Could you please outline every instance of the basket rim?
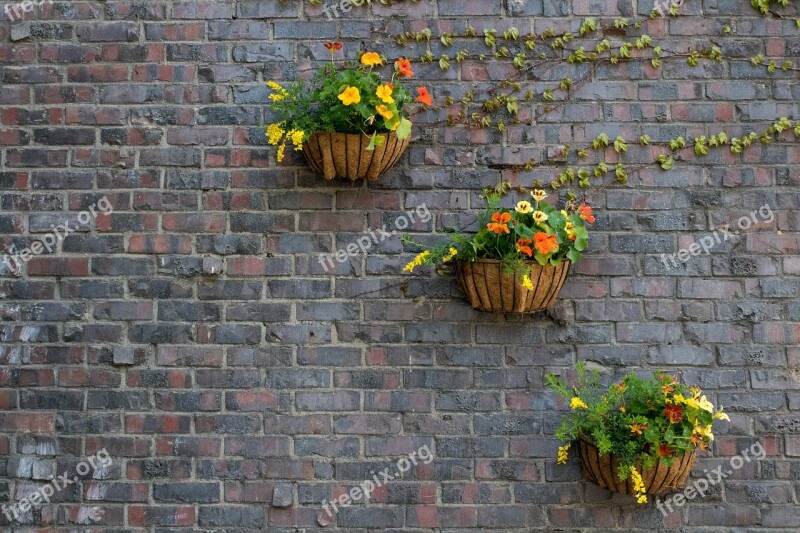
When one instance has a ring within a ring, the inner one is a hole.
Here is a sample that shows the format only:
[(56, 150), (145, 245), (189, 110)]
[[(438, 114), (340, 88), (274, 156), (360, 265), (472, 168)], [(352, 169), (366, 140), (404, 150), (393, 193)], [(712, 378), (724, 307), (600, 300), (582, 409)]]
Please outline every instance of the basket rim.
[[(367, 134), (363, 132), (352, 133), (348, 132), (329, 131), (321, 130), (316, 130), (310, 134), (312, 135), (335, 134), (349, 136), (363, 136), (367, 138), (371, 138), (372, 134)], [(375, 132), (379, 136), (383, 136), (387, 137), (396, 136), (396, 132), (391, 131), (389, 132)]]
[[(479, 259), (471, 260), (457, 259), (453, 262), (464, 264), (480, 263), (495, 264), (500, 264), (501, 260), (485, 258), (477, 258)], [(550, 265), (548, 262), (544, 265), (540, 265), (537, 261), (533, 260), (525, 260), (524, 263), (527, 264), (536, 265), (544, 267), (549, 266), (553, 268), (560, 266), (565, 263), (571, 264), (571, 260), (565, 258), (557, 265)]]

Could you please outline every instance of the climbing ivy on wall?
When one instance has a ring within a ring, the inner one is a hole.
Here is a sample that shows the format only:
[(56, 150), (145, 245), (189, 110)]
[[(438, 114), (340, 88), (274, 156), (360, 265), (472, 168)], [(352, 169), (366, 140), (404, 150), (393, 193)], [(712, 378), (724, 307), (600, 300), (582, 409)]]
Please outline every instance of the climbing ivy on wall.
[[(681, 49), (668, 49), (641, 31), (643, 23), (620, 17), (606, 23), (587, 17), (576, 32), (549, 27), (540, 33), (523, 35), (514, 27), (504, 30), (484, 29), (481, 33), (469, 25), (459, 34), (453, 31), (435, 35), (427, 28), (394, 36), (399, 45), (409, 47), (416, 60), (425, 63), (437, 62), (440, 69), (446, 71), (466, 62), (491, 64), (491, 72), (502, 72), (504, 79), (493, 82), (489, 90), (470, 90), (461, 98), (445, 97), (443, 105), (458, 110), (449, 113), (446, 120), (449, 125), (461, 124), (474, 128), (496, 128), (502, 133), (509, 124), (532, 125), (546, 115), (572, 101), (577, 90), (591, 80), (601, 65), (621, 66), (632, 63), (646, 63), (653, 75), (663, 67), (665, 61), (684, 61), (688, 68), (700, 68), (704, 63), (747, 62), (769, 76), (779, 72), (794, 76), (800, 69), (794, 61), (780, 57), (724, 57), (720, 46), (711, 42), (697, 50), (688, 45)], [(780, 117), (759, 130), (743, 132), (737, 135), (722, 130), (688, 139), (680, 136), (660, 142), (655, 141), (645, 132), (636, 139), (626, 139), (621, 135), (601, 133), (586, 144), (574, 147), (569, 145), (561, 146), (557, 157), (547, 162), (567, 165), (550, 184), (555, 189), (569, 184), (588, 189), (592, 180), (612, 174), (617, 181), (625, 184), (630, 173), (651, 165), (641, 164), (630, 167), (623, 162), (630, 143), (651, 147), (654, 153), (652, 163), (669, 171), (677, 161), (692, 156), (703, 157), (715, 150), (726, 149), (737, 156), (755, 145), (800, 138), (800, 122)], [(477, 54), (454, 44), (469, 39), (481, 40), (486, 50)], [(564, 63), (574, 75), (551, 81), (548, 74)], [(510, 166), (515, 170), (531, 170), (543, 162), (531, 159), (524, 164)], [(434, 54), (432, 45), (436, 41), (448, 52)], [(735, 30), (729, 25), (724, 25), (722, 35), (731, 35)], [(533, 106), (533, 113), (521, 113), (521, 106)], [(608, 150), (615, 151), (612, 164), (605, 156)], [(414, 49), (421, 45), (425, 52)]]

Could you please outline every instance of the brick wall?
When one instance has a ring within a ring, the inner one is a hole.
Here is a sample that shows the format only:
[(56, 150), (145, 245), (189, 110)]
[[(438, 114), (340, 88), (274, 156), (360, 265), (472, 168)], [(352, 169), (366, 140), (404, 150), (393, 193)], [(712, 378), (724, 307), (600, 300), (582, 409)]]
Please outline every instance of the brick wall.
[[(320, 7), (271, 0), (152, 2), (45, 2), (19, 23), (0, 22), (0, 245), (22, 249), (106, 198), (114, 213), (100, 214), (27, 263), (19, 277), (4, 270), (0, 282), (0, 499), (8, 505), (28, 497), (54, 474), (74, 473), (80, 463), (104, 448), (114, 461), (56, 492), (52, 503), (14, 520), (41, 531), (224, 531), (230, 530), (387, 532), (448, 531), (651, 531), (665, 526), (690, 531), (797, 531), (800, 466), (799, 146), (784, 142), (753, 149), (740, 161), (728, 154), (679, 163), (668, 173), (650, 169), (588, 196), (598, 215), (589, 255), (578, 265), (561, 294), (559, 318), (504, 316), (475, 313), (461, 300), (452, 278), (400, 273), (414, 253), (393, 236), (326, 273), (317, 260), (424, 202), (435, 218), (414, 227), (421, 240), (436, 227), (468, 220), (481, 188), (505, 178), (526, 185), (554, 174), (551, 168), (516, 174), (507, 167), (566, 142), (583, 142), (600, 132), (658, 139), (759, 126), (783, 115), (800, 120), (797, 72), (769, 74), (742, 62), (705, 65), (692, 71), (681, 59), (656, 72), (639, 64), (599, 69), (569, 104), (545, 116), (534, 126), (510, 126), (505, 133), (432, 125), (444, 112), (417, 115), (413, 145), (397, 168), (375, 184), (324, 183), (295, 156), (279, 167), (264, 139), (266, 80), (291, 80), (326, 56), (322, 40), (343, 40), (351, 53), (363, 42), (393, 57), (404, 53), (389, 35), (408, 30), (516, 26), (524, 33), (551, 27), (576, 30), (583, 16), (645, 16), (651, 3), (538, 0), (449, 0), (356, 8), (330, 21)], [(582, 482), (578, 463), (555, 466), (557, 403), (543, 387), (543, 372), (562, 372), (582, 359), (616, 375), (633, 368), (666, 368), (703, 387), (732, 414), (696, 472), (716, 467), (760, 438), (768, 456), (735, 472), (710, 494), (665, 517), (651, 504), (641, 507)], [(685, 19), (647, 21), (643, 30), (669, 47), (716, 37), (726, 56), (799, 56), (800, 38), (792, 20), (760, 17), (747, 0), (688, 0)], [(328, 518), (321, 505), (425, 445), (436, 458), (376, 491), (371, 505), (355, 504)], [(659, 259), (767, 204), (775, 217), (668, 271)], [(414, 69), (439, 100), (479, 84), (468, 69), (442, 72), (435, 63)], [(734, 27), (731, 37), (718, 38), (724, 23)]]

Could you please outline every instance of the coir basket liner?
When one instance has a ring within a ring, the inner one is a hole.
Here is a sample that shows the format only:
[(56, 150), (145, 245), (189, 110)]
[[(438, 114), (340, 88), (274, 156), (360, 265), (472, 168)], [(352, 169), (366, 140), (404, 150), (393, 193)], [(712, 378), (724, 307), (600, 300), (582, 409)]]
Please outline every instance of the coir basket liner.
[(311, 168), (328, 180), (343, 178), (354, 180), (365, 178), (374, 180), (387, 171), (397, 162), (408, 146), (409, 139), (398, 139), (394, 132), (378, 134), (378, 137), (384, 137), (384, 142), (373, 150), (367, 150), (371, 140), (370, 136), (360, 133), (314, 132), (303, 147), (303, 152)]
[[(587, 479), (610, 491), (631, 495), (635, 494), (631, 479), (619, 480), (618, 473), (619, 464), (614, 454), (601, 455), (597, 447), (587, 438), (581, 435), (578, 444), (584, 475)], [(653, 468), (647, 468), (640, 470), (647, 493), (655, 495), (671, 490), (682, 487), (685, 483), (696, 461), (696, 453), (694, 452), (675, 458), (670, 467), (659, 461)]]
[(569, 270), (570, 263), (566, 259), (556, 266), (547, 264), (543, 266), (534, 261), (525, 262), (531, 267), (530, 277), (533, 285), (533, 291), (525, 287), (521, 275), (506, 274), (499, 260), (481, 259), (475, 261), (457, 261), (455, 266), (458, 282), (473, 308), (483, 311), (510, 313), (529, 313), (541, 311), (552, 305), (563, 285)]

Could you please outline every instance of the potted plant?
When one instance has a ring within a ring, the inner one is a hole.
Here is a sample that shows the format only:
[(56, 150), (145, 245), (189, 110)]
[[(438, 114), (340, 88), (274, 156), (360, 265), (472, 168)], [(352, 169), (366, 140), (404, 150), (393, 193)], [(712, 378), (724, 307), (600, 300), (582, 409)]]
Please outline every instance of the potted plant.
[(560, 396), (569, 402), (571, 410), (556, 432), (556, 437), (568, 443), (558, 449), (557, 463), (567, 463), (571, 441), (576, 440), (585, 478), (611, 491), (632, 495), (641, 503), (647, 502), (647, 494), (655, 495), (684, 485), (695, 462), (697, 450), (708, 450), (713, 437), (712, 426), (714, 419), (730, 420), (721, 408), (717, 409), (696, 386), (690, 387), (680, 383), (675, 377), (659, 372), (649, 379), (640, 378), (633, 372), (627, 375), (618, 383), (602, 388), (597, 369), (588, 374), (583, 361), (577, 364), (577, 384), (573, 387), (552, 374), (546, 374), (546, 382)]
[[(284, 87), (273, 81), (268, 82), (272, 109), (280, 118), (277, 122), (270, 124), (266, 131), (269, 145), (278, 146), (277, 159), (282, 162), (287, 144), (294, 145), (294, 150), (302, 151), (311, 167), (326, 179), (342, 178), (375, 180), (397, 162), (408, 146), (412, 125), (406, 108), (412, 97), (398, 80), (413, 78), (410, 61), (403, 58), (396, 60), (391, 81), (384, 81), (376, 69), (386, 61), (376, 52), (362, 52), (357, 63), (345, 63), (341, 70), (336, 67), (333, 56), (344, 46), (340, 43), (324, 43), (331, 54), (331, 63), (318, 71), (313, 81), (309, 84), (302, 80)], [(432, 104), (432, 98), (425, 87), (418, 87), (416, 101), (426, 106)]]
[(421, 253), (403, 269), (410, 273), (420, 265), (453, 263), (460, 287), (474, 308), (483, 311), (510, 313), (529, 313), (544, 310), (552, 304), (564, 283), (571, 264), (579, 259), (588, 242), (586, 224), (595, 222), (591, 207), (571, 196), (567, 199), (565, 208), (560, 210), (545, 201), (547, 194), (544, 190), (535, 189), (530, 192), (534, 203), (525, 200), (519, 201), (513, 209), (499, 208), (501, 193), (494, 189), (483, 193), (488, 206), (478, 215), (479, 231), (470, 237), (457, 233), (447, 242)]

